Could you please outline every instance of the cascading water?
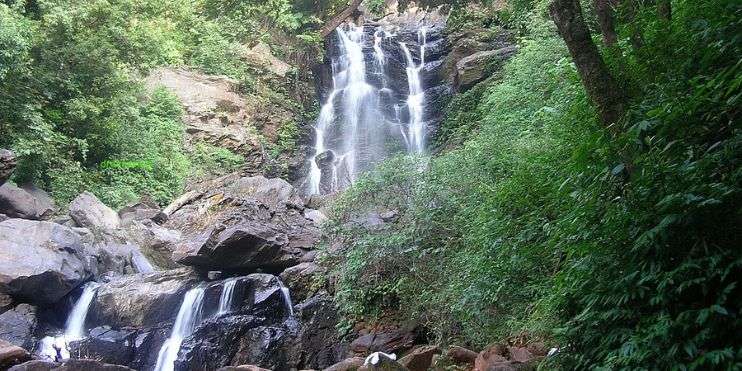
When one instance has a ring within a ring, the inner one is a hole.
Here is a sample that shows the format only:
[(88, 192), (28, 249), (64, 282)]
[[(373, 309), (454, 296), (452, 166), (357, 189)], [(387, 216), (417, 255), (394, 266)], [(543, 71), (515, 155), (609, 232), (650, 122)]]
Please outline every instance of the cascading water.
[(99, 285), (93, 281), (84, 286), (81, 296), (78, 298), (68, 316), (65, 327), (65, 332), (60, 336), (47, 336), (40, 341), (38, 354), (43, 357), (54, 360), (61, 359), (66, 359), (70, 357), (69, 350), (69, 342), (83, 339), (86, 335), (85, 330), (85, 320), (91, 304), (97, 292)]
[(199, 321), (201, 314), (205, 292), (204, 288), (199, 286), (188, 291), (185, 295), (174, 324), (171, 335), (163, 344), (158, 354), (157, 362), (155, 367), (155, 371), (170, 371), (174, 370), (174, 363), (176, 359), (182, 343), (184, 339), (192, 333)]
[(291, 298), (289, 289), (284, 285), (282, 281), (279, 280), (279, 284), (282, 294), (284, 301), (284, 303), (288, 310), (290, 316), (294, 316), (293, 305)]
[(416, 66), (410, 51), (405, 43), (400, 43), (402, 49), (404, 53), (407, 63), (406, 73), (408, 78), (409, 94), (407, 100), (407, 104), (409, 112), (408, 133), (408, 137), (410, 145), (410, 152), (415, 153), (422, 153), (425, 148), (425, 133), (424, 110), (424, 93), (421, 76), (421, 71), (425, 65), (425, 53), (427, 34), (426, 28), (422, 27), (418, 32), (418, 42), (420, 46), (420, 64)]
[(154, 271), (154, 268), (147, 258), (140, 252), (140, 251), (136, 250), (132, 252), (131, 260), (134, 267), (139, 273), (149, 273)]
[(217, 315), (228, 313), (231, 309), (233, 300), (234, 292), (238, 279), (234, 278), (233, 279), (229, 279), (224, 282), (222, 291), (220, 297), (219, 305)]
[[(332, 76), (332, 84), (315, 125), (314, 154), (310, 160), (307, 184), (309, 194), (322, 194), (333, 193), (350, 185), (360, 173), (371, 169), (378, 163), (396, 153), (421, 153), (425, 152), (427, 127), (425, 81), (422, 75), (426, 70), (428, 42), (431, 29), (422, 22), (420, 28), (394, 28), (388, 25), (373, 23), (362, 25), (346, 23), (337, 28), (330, 41), (329, 57)], [(440, 40), (440, 31), (433, 35)], [(415, 44), (414, 52), (409, 49)]]

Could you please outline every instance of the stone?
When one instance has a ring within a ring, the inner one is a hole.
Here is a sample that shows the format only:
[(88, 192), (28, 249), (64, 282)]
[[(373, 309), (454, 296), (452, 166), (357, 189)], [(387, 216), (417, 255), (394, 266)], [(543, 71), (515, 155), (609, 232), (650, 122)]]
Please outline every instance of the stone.
[(270, 46), (261, 41), (259, 41), (256, 45), (251, 48), (243, 46), (240, 51), (240, 56), (249, 64), (253, 66), (260, 67), (280, 77), (285, 77), (288, 72), (293, 68), (290, 65), (279, 59), (274, 56), (271, 51)]
[(0, 212), (11, 218), (19, 218), (35, 220), (45, 220), (50, 218), (54, 211), (54, 204), (51, 198), (43, 191), (31, 185), (27, 186), (27, 189), (21, 188), (9, 183), (5, 183), (0, 188)]
[(354, 371), (363, 366), (364, 358), (358, 357), (352, 357), (339, 362), (329, 367), (324, 369), (323, 371)]
[(325, 271), (313, 262), (304, 262), (284, 270), (280, 275), (281, 279), (289, 289), (293, 298), (299, 302), (303, 301), (312, 295), (315, 288), (312, 287), (319, 275), (323, 274)]
[(10, 179), (17, 164), (16, 156), (12, 151), (5, 149), (0, 149), (0, 186)]
[(509, 359), (512, 361), (522, 363), (528, 363), (534, 359), (535, 357), (527, 348), (523, 347), (508, 347)]
[(83, 192), (74, 199), (69, 206), (69, 214), (78, 226), (90, 229), (95, 229), (112, 230), (118, 228), (121, 224), (119, 216), (114, 210), (104, 204), (93, 194), (89, 192)]
[(456, 65), (456, 70), (455, 85), (458, 91), (464, 91), (469, 89), (479, 82), (492, 75), (494, 71), (499, 70), (509, 58), (513, 56), (518, 49), (514, 46), (510, 46), (499, 49), (483, 51), (475, 53), (460, 60)]
[(158, 267), (172, 269), (180, 267), (172, 259), (172, 255), (181, 239), (181, 232), (163, 227), (152, 220), (135, 220), (128, 223), (124, 232), (129, 240), (137, 245), (142, 254), (153, 264)]
[(91, 275), (90, 266), (85, 255), (86, 248), (78, 234), (70, 228), (55, 223), (20, 219), (10, 219), (0, 223), (0, 290), (22, 301), (43, 305), (55, 303)]
[[(0, 293), (0, 314), (1, 314), (8, 310), (12, 308), (13, 304), (13, 300), (11, 296), (7, 294), (3, 293)], [(1, 223), (3, 221), (1, 220), (0, 220)]]
[(4, 340), (0, 339), (0, 368), (5, 368), (25, 361), (30, 359), (30, 355), (28, 351), (24, 349), (19, 346), (12, 344)]
[(478, 353), (468, 349), (458, 346), (451, 346), (447, 351), (446, 356), (452, 360), (457, 364), (474, 364), (477, 357)]
[(188, 267), (174, 270), (135, 274), (114, 278), (109, 282), (101, 284), (88, 312), (88, 323), (94, 326), (103, 326), (107, 325), (115, 328), (134, 327), (140, 328), (153, 326), (159, 323), (173, 320), (185, 294), (198, 280), (198, 279)]
[(278, 209), (288, 207), (300, 209), (304, 209), (304, 202), (296, 189), (291, 184), (280, 178), (266, 178), (262, 176), (255, 176), (251, 177), (243, 177), (228, 186), (228, 192), (244, 197), (250, 198), (256, 200), (272, 209)]
[(121, 225), (126, 226), (135, 221), (153, 221), (157, 223), (162, 223), (166, 221), (167, 216), (154, 201), (147, 197), (143, 197), (141, 201), (125, 207), (118, 211), (118, 214), (121, 221)]
[(297, 345), (292, 350), (292, 359), (303, 360), (301, 366), (314, 369), (324, 369), (333, 365), (346, 358), (348, 348), (348, 344), (338, 332), (337, 327), (339, 315), (333, 297), (324, 290), (295, 306), (300, 322), (300, 328), (296, 340)]
[(427, 371), (431, 366), (434, 355), (441, 353), (441, 350), (436, 346), (429, 345), (427, 346), (422, 346), (414, 348), (406, 355), (399, 360), (399, 363), (411, 371)]
[(55, 370), (60, 364), (43, 360), (32, 360), (12, 367), (7, 371), (48, 371)]
[(36, 308), (28, 304), (19, 304), (14, 308), (5, 312), (0, 315), (0, 339), (8, 342), (14, 345), (29, 349), (33, 348), (34, 341), (33, 336), (37, 326), (37, 317)]
[(89, 336), (79, 341), (73, 341), (69, 344), (70, 354), (80, 355), (82, 358), (95, 359), (102, 362), (113, 364), (128, 364), (133, 361), (136, 351), (136, 340), (138, 332), (130, 330), (114, 330), (107, 326), (93, 328), (89, 332)]
[(493, 367), (507, 367), (502, 363), (507, 363), (505, 356), (507, 354), (507, 350), (504, 345), (495, 343), (487, 347), (482, 351), (480, 352), (475, 360), (474, 367), (474, 371), (486, 371), (501, 370)]
[(71, 359), (66, 361), (59, 366), (50, 370), (57, 371), (136, 371), (128, 367), (104, 363), (97, 360), (87, 359)]
[(312, 221), (315, 225), (320, 226), (329, 219), (324, 213), (318, 210), (310, 209), (305, 209), (303, 214), (305, 218), (306, 218)]
[(410, 349), (414, 345), (415, 334), (411, 331), (400, 329), (394, 330), (386, 330), (363, 335), (351, 342), (350, 347), (351, 351), (357, 354), (367, 354), (372, 352), (397, 353)]

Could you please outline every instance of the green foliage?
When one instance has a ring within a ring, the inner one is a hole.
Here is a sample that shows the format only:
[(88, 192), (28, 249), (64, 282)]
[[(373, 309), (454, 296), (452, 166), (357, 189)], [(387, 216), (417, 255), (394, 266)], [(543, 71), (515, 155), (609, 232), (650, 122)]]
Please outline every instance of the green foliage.
[(236, 171), (244, 165), (245, 159), (240, 155), (234, 153), (228, 149), (214, 146), (204, 142), (200, 142), (196, 144), (191, 157), (195, 169), (193, 175), (197, 178), (206, 178), (212, 176), (221, 176)]
[[(610, 67), (631, 85), (633, 96), (621, 136), (613, 137), (600, 126), (562, 43), (538, 6), (518, 55), (506, 65), (501, 82), (493, 81), (452, 101), (438, 143), (449, 150), (431, 160), (395, 159), (367, 175), (340, 198), (328, 230), (341, 250), (327, 259), (339, 274), (340, 308), (350, 318), (370, 319), (392, 315), (422, 323), (441, 341), (481, 346), (505, 336), (526, 333), (562, 346), (562, 354), (547, 367), (569, 369), (737, 369), (742, 366), (742, 294), (738, 283), (742, 277), (741, 223), (742, 185), (742, 133), (739, 128), (741, 7), (730, 0), (706, 2), (673, 1), (673, 22), (659, 21), (652, 5), (637, 9), (638, 19), (631, 29), (621, 30), (620, 53), (606, 53)], [(367, 212), (397, 211), (396, 220), (376, 229), (361, 228), (358, 223)], [(642, 31), (643, 47), (635, 49), (629, 41), (635, 29)]]

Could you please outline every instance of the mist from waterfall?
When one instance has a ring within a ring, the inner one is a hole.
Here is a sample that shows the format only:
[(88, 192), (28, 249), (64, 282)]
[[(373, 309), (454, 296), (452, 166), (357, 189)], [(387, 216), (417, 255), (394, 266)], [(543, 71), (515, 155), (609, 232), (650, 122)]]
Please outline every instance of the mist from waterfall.
[(170, 336), (163, 344), (158, 354), (157, 362), (154, 371), (173, 371), (175, 362), (183, 340), (191, 334), (197, 325), (201, 315), (205, 290), (203, 287), (199, 286), (188, 291), (185, 295), (179, 310)]
[[(395, 34), (376, 24), (356, 25), (352, 23), (345, 23), (338, 27), (333, 35), (334, 46), (329, 54), (332, 76), (332, 85), (314, 126), (315, 134), (314, 153), (310, 161), (307, 185), (309, 194), (322, 194), (333, 193), (352, 184), (361, 173), (371, 169), (381, 161), (397, 153), (424, 153), (426, 145), (425, 88), (422, 74), (425, 66), (428, 31), (426, 25), (419, 28), (415, 34)], [(406, 82), (397, 78), (403, 69), (406, 74)], [(414, 53), (409, 50), (408, 45), (418, 45)]]

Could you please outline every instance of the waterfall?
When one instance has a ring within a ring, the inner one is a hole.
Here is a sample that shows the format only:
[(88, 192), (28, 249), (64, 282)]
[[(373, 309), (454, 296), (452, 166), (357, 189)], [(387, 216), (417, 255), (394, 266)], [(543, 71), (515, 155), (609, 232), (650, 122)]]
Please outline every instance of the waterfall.
[(138, 250), (134, 250), (131, 257), (132, 263), (137, 272), (142, 273), (149, 273), (154, 271), (155, 269), (146, 257)]
[(289, 289), (285, 286), (281, 280), (280, 279), (278, 280), (284, 303), (288, 310), (290, 316), (294, 316), (293, 305), (291, 298)]
[(233, 295), (236, 284), (238, 280), (235, 278), (224, 281), (223, 288), (220, 297), (219, 305), (217, 315), (221, 315), (230, 311), (232, 307)]
[(425, 146), (424, 98), (424, 92), (420, 74), (425, 64), (425, 53), (427, 34), (426, 28), (422, 27), (418, 32), (418, 42), (420, 46), (420, 61), (419, 65), (415, 65), (411, 52), (405, 43), (399, 43), (404, 53), (407, 63), (406, 71), (408, 80), (409, 93), (407, 100), (407, 104), (409, 111), (408, 133), (409, 143), (409, 151), (412, 153), (423, 153)]
[(69, 342), (83, 339), (86, 336), (85, 331), (85, 320), (91, 304), (97, 292), (99, 285), (93, 281), (84, 286), (82, 294), (75, 303), (67, 318), (64, 333), (59, 336), (47, 336), (40, 341), (38, 353), (43, 357), (53, 360), (62, 359), (67, 359), (70, 357), (69, 350)]
[[(428, 61), (427, 56), (428, 40), (431, 36), (431, 29), (424, 25), (418, 29), (403, 28), (399, 29), (379, 23), (362, 24), (344, 23), (336, 29), (330, 40), (328, 55), (332, 76), (332, 83), (314, 126), (315, 135), (314, 152), (310, 159), (307, 181), (308, 194), (322, 194), (333, 193), (352, 184), (361, 173), (371, 169), (380, 162), (396, 153), (424, 153), (426, 145), (426, 99), (422, 74)], [(433, 40), (441, 40), (440, 30), (432, 33)]]
[(183, 341), (187, 337), (192, 333), (198, 323), (201, 313), (205, 291), (204, 288), (199, 286), (188, 291), (185, 295), (183, 301), (179, 310), (170, 336), (163, 344), (159, 352), (157, 361), (155, 371), (170, 371), (174, 370), (174, 364)]

